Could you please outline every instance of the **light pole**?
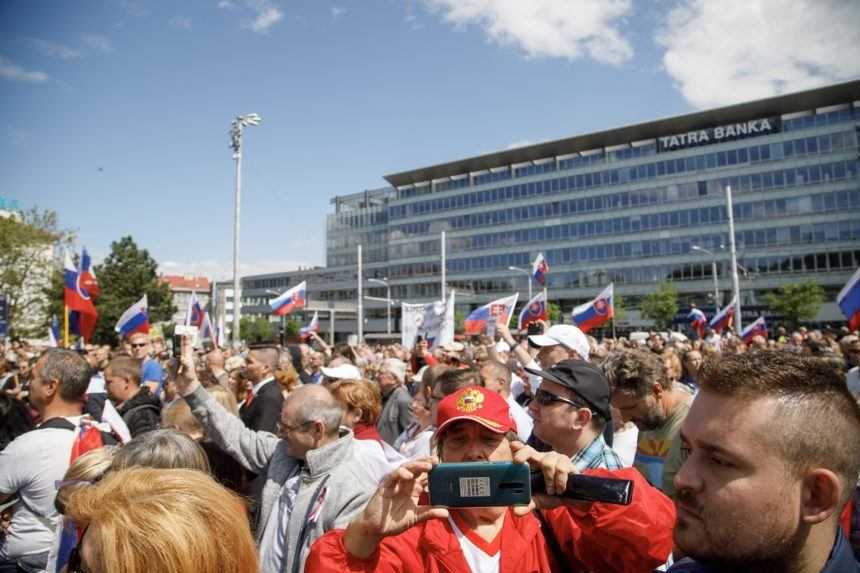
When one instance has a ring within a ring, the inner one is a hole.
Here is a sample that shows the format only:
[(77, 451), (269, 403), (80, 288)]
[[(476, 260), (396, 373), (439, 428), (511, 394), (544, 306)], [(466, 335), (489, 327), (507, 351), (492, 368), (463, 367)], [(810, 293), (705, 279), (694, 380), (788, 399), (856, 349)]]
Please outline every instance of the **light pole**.
[(372, 278), (368, 278), (368, 282), (380, 284), (386, 287), (387, 316), (387, 334), (391, 334), (392, 330), (391, 313), (391, 294), (390, 285), (387, 281), (387, 277), (382, 279)]
[(742, 312), (739, 281), (734, 221), (732, 195), (732, 190), (730, 185), (726, 187), (726, 207), (728, 219), (729, 233), (729, 243), (732, 271), (732, 281), (735, 312), (734, 323), (736, 334), (740, 337), (743, 328), (742, 321)]
[(515, 272), (522, 273), (527, 276), (528, 288), (528, 301), (532, 301), (532, 285), (531, 272), (528, 270), (513, 266), (509, 266), (508, 270)]
[(714, 292), (715, 314), (718, 314), (720, 310), (719, 305), (718, 267), (715, 253), (702, 247), (696, 245), (692, 245), (691, 250), (699, 251), (712, 257), (712, 273)]
[(236, 348), (240, 342), (240, 327), (241, 309), (239, 261), (240, 211), (241, 181), (242, 135), (244, 126), (258, 126), (262, 120), (257, 113), (251, 113), (238, 116), (233, 120), (230, 132), (231, 140), (231, 146), (235, 163), (235, 192), (233, 262), (233, 297), (234, 301), (233, 322), (231, 341)]

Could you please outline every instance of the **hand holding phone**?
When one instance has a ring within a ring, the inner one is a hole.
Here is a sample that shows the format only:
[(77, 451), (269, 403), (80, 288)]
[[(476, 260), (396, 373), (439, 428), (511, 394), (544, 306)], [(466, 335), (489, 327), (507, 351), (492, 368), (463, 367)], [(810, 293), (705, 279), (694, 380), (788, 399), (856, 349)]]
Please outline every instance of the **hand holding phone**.
[(531, 493), (529, 467), (522, 463), (500, 462), (471, 462), (469, 463), (444, 463), (436, 465), (430, 472), (428, 485), (430, 504), (434, 506), (457, 507), (481, 507), (528, 506), (531, 501)]

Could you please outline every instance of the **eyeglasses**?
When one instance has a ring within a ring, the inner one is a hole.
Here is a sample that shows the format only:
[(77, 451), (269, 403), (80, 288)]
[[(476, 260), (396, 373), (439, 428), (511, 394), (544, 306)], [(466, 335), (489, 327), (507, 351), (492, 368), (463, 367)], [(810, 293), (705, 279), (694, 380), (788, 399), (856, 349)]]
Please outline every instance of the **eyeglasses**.
[(280, 421), (278, 421), (276, 425), (276, 429), (280, 435), (286, 435), (291, 433), (314, 422), (308, 421), (297, 424), (293, 426), (289, 426)]
[(143, 343), (132, 343), (131, 346), (133, 348), (139, 348), (144, 347), (148, 345), (149, 344), (145, 342)]
[(547, 406), (554, 402), (561, 402), (579, 408), (588, 408), (588, 406), (582, 404), (547, 391), (541, 388), (540, 387), (534, 395), (534, 399), (540, 406)]

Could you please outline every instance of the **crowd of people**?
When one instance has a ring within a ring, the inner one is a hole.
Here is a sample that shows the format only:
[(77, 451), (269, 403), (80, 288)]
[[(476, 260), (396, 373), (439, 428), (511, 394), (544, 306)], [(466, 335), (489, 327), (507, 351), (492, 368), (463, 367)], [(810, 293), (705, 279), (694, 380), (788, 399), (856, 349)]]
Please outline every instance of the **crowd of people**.
[[(319, 571), (494, 572), (581, 571), (585, 572), (860, 571), (855, 555), (860, 556), (860, 337), (846, 329), (775, 331), (772, 338), (757, 336), (748, 344), (729, 333), (708, 332), (699, 340), (657, 331), (640, 338), (594, 339), (572, 325), (540, 323), (540, 334), (516, 334), (500, 323), (495, 334), (435, 345), (419, 339), (412, 349), (398, 344), (327, 345), (317, 334), (288, 345), (265, 344), (239, 348), (195, 347), (187, 336), (175, 345), (145, 333), (135, 333), (117, 347), (86, 345), (80, 350), (35, 347), (23, 342), (6, 342), (0, 350), (0, 572), (315, 572)], [(543, 474), (546, 492), (533, 491), (529, 505), (460, 508), (429, 504), (428, 476), (439, 463), (512, 462)], [(560, 495), (574, 474), (629, 480), (633, 487), (629, 504), (574, 500)]]

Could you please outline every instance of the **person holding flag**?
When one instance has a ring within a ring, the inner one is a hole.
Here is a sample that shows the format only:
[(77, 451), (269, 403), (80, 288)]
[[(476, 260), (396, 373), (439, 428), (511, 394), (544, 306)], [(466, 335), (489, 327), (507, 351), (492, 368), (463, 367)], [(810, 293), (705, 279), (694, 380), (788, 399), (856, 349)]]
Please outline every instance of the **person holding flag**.
[(152, 349), (149, 336), (148, 303), (146, 293), (142, 298), (133, 304), (122, 314), (115, 327), (121, 338), (127, 338), (131, 347), (132, 356), (141, 362), (141, 386), (146, 386), (156, 398), (160, 398), (165, 378), (164, 372), (157, 360), (151, 357)]
[(319, 320), (317, 311), (315, 311), (313, 316), (308, 326), (300, 328), (300, 335), (303, 339), (311, 337), (311, 333), (318, 333), (320, 329)]
[(495, 332), (495, 326), (501, 323), (505, 325), (509, 323), (515, 307), (519, 295), (518, 293), (510, 296), (495, 300), (474, 310), (465, 320), (465, 334), (470, 335)]
[(691, 310), (687, 317), (693, 329), (697, 334), (700, 339), (704, 338), (705, 327), (707, 324), (707, 319), (705, 314), (693, 304), (691, 304)]
[(274, 299), (269, 302), (272, 310), (272, 314), (279, 316), (284, 316), (294, 311), (302, 309), (306, 306), (306, 280), (287, 290)]
[(614, 306), (613, 302), (614, 294), (614, 283), (610, 283), (595, 299), (574, 308), (572, 312), (572, 321), (583, 333), (587, 333), (590, 329), (601, 327), (614, 317)]
[(548, 315), (545, 292), (540, 292), (529, 301), (526, 304), (519, 314), (518, 321), (518, 330), (525, 331), (529, 324), (540, 321), (544, 321), (548, 320)]
[(532, 279), (536, 283), (542, 286), (545, 286), (546, 280), (546, 275), (549, 271), (549, 267), (543, 253), (539, 253), (532, 265)]
[(735, 299), (733, 298), (723, 309), (712, 318), (708, 326), (715, 333), (720, 334), (725, 329), (731, 329), (734, 320), (735, 304)]

